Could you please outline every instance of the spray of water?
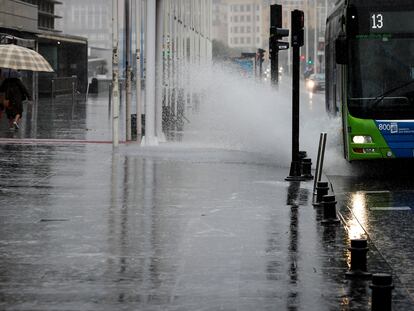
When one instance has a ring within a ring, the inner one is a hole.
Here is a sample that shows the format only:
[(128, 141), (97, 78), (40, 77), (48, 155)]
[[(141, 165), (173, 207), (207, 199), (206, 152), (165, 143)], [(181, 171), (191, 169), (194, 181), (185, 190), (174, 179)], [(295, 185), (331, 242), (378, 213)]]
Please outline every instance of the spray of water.
[[(217, 65), (205, 70), (199, 70), (193, 74), (193, 83), (198, 91), (204, 94), (199, 110), (192, 114), (184, 136), (186, 142), (206, 147), (254, 152), (271, 155), (277, 164), (285, 167), (290, 165), (291, 155), (291, 95), (290, 80), (281, 83), (279, 90), (275, 90), (267, 83), (259, 83), (250, 78), (245, 78), (236, 70), (232, 70), (222, 65)], [(344, 162), (340, 147), (340, 122), (336, 119), (331, 119), (324, 113), (314, 112), (310, 118), (306, 115), (312, 112), (302, 108), (301, 117), (301, 130), (300, 141), (301, 149), (306, 150), (315, 163), (320, 133), (324, 131), (329, 133), (325, 166), (338, 167), (338, 159)]]

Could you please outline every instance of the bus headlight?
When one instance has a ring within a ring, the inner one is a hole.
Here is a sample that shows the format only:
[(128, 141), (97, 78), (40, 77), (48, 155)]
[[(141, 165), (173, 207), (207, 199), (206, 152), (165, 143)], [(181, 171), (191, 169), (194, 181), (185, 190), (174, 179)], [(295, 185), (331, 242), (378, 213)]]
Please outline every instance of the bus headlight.
[(352, 141), (354, 142), (352, 143), (359, 144), (367, 144), (372, 143), (372, 137), (370, 136), (365, 136), (359, 135), (357, 136), (353, 136)]
[(313, 89), (315, 86), (315, 82), (311, 80), (309, 80), (308, 82), (307, 80), (307, 85), (308, 89)]

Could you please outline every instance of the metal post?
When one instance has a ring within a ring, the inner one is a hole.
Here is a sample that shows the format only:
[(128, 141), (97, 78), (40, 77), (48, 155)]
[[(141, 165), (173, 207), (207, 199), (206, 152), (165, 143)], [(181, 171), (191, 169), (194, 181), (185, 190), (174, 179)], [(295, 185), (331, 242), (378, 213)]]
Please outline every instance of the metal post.
[[(109, 83), (108, 92), (108, 114), (110, 114), (112, 102), (112, 82)], [(108, 116), (109, 118), (109, 115)]]
[(113, 116), (112, 125), (112, 136), (113, 148), (117, 148), (119, 144), (119, 89), (119, 69), (118, 38), (118, 0), (112, 0), (112, 44), (113, 48), (112, 55), (112, 84), (113, 108), (112, 112)]
[(55, 90), (55, 86), (54, 82), (55, 82), (53, 78), (51, 81), (51, 99), (52, 103), (54, 102)]
[(75, 94), (75, 83), (76, 82), (72, 81), (72, 106), (74, 104)]
[(146, 56), (147, 60), (146, 71), (146, 99), (145, 122), (145, 145), (157, 145), (158, 141), (155, 135), (155, 113), (156, 69), (156, 2), (152, 0), (146, 0), (146, 18), (147, 22), (146, 29)]
[(292, 136), (292, 163), (291, 172), (290, 176), (300, 176), (300, 168), (298, 169), (296, 165), (297, 164), (299, 165), (299, 105), (299, 94), (300, 94), (299, 90), (300, 62), (299, 64), (300, 52), (300, 47), (294, 45), (293, 50), (293, 62), (292, 85), (292, 127), (293, 131)]
[(125, 65), (126, 75), (125, 88), (126, 96), (125, 103), (126, 123), (125, 121), (126, 127), (126, 140), (129, 141), (132, 139), (131, 130), (131, 103), (132, 99), (131, 82), (131, 69), (130, 65), (131, 51), (130, 41), (131, 37), (130, 10), (130, 0), (125, 0), (125, 14), (124, 18), (125, 24)]
[(369, 252), (367, 239), (352, 239), (350, 247), (347, 249), (350, 251), (351, 259), (350, 270), (344, 275), (348, 278), (364, 278), (371, 277), (372, 274), (367, 271), (367, 252)]
[(392, 279), (392, 275), (384, 273), (377, 273), (372, 275), (372, 282), (369, 287), (370, 287), (372, 291), (371, 304), (371, 311), (392, 311), (392, 290), (394, 289), (394, 285)]
[(142, 133), (142, 128), (141, 117), (142, 113), (141, 100), (141, 26), (142, 22), (141, 15), (141, 4), (142, 6), (141, 0), (135, 0), (136, 8), (136, 13), (135, 11), (136, 19), (136, 110), (137, 114), (136, 121), (137, 143), (141, 143)]
[[(306, 22), (305, 31), (305, 41), (306, 39), (305, 51), (306, 59), (305, 57), (306, 64), (309, 58), (309, 49), (310, 45), (309, 34), (309, 0), (306, 1), (304, 1), (305, 9), (304, 8), (305, 16), (305, 24)], [(316, 20), (315, 23), (316, 25)]]
[(300, 47), (296, 45), (293, 45), (293, 53), (292, 58), (293, 58), (292, 81), (292, 158), (289, 176), (285, 179), (290, 180), (303, 180), (301, 176), (301, 165), (299, 157), (299, 105), (300, 97), (299, 99), (300, 92), (299, 88), (300, 62), (299, 64), (300, 51)]
[[(39, 101), (39, 79), (38, 81), (39, 73), (37, 72), (33, 72), (34, 78), (34, 93), (33, 100), (36, 106), (38, 106), (37, 105)], [(38, 43), (36, 40), (35, 45), (35, 51), (38, 52)]]
[(260, 51), (259, 54), (259, 80), (261, 81), (263, 78), (263, 60), (262, 62)]
[(273, 86), (277, 87), (279, 83), (279, 69), (278, 71), (279, 65), (279, 55), (277, 46), (273, 46), (272, 48), (271, 61), (271, 81)]
[(316, 169), (314, 181), (314, 184), (313, 193), (316, 194), (316, 187), (317, 183), (321, 180), (323, 165), (325, 150), (326, 145), (327, 133), (326, 134), (325, 132), (320, 134), (320, 137), (318, 151)]

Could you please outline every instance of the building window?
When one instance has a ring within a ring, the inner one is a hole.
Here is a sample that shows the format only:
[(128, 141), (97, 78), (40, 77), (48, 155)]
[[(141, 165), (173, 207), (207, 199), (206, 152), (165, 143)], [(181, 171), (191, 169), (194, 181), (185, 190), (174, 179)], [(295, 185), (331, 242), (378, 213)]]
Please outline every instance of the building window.
[(244, 12), (244, 5), (240, 5), (240, 11), (243, 12)]
[(234, 27), (234, 33), (238, 33), (238, 27)]
[(240, 43), (243, 44), (244, 44), (244, 38), (242, 36), (240, 39)]
[(260, 38), (258, 36), (256, 39), (256, 43), (260, 43)]
[(248, 15), (247, 14), (246, 19), (247, 22), (251, 22), (251, 17), (252, 16)]
[(246, 11), (249, 12), (251, 11), (251, 5), (249, 4), (247, 5), (246, 6)]
[(256, 21), (259, 21), (260, 18), (259, 15), (256, 15)]
[(256, 32), (259, 33), (260, 31), (260, 27), (258, 25), (256, 28)]
[(244, 33), (244, 26), (241, 26), (240, 29), (240, 33)]
[(238, 44), (238, 38), (234, 38), (234, 44)]
[(238, 16), (234, 16), (234, 22), (238, 22)]
[(240, 16), (240, 22), (244, 22), (244, 20), (245, 16)]
[(251, 28), (252, 27), (248, 26), (246, 28), (246, 33), (251, 33)]
[(248, 37), (247, 36), (246, 41), (247, 44), (251, 44), (251, 39), (252, 38)]

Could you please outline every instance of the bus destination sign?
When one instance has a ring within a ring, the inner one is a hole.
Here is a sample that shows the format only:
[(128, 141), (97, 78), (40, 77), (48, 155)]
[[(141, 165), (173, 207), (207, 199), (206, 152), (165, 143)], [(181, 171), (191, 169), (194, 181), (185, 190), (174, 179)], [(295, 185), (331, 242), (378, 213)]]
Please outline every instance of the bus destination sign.
[(401, 12), (401, 11), (383, 12), (378, 11), (378, 12), (369, 12), (370, 24), (370, 33), (414, 33), (414, 11), (409, 11)]

